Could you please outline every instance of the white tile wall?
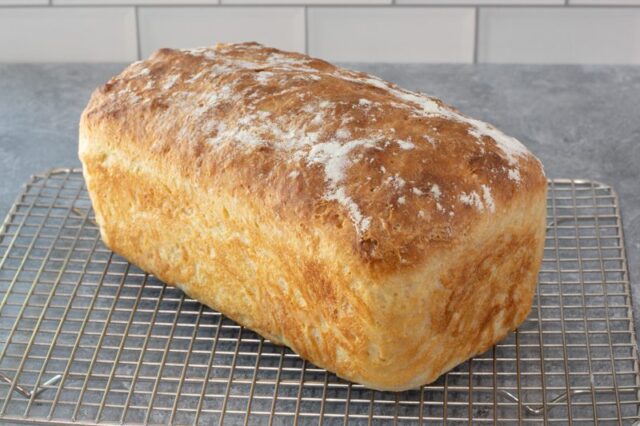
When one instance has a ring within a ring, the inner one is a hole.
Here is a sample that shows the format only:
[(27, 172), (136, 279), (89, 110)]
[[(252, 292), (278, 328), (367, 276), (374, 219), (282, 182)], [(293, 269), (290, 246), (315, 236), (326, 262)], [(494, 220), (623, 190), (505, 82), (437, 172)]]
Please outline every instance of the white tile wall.
[(481, 62), (553, 63), (633, 63), (640, 64), (640, 9), (572, 8), (491, 8), (481, 11), (479, 19), (478, 57)]
[(117, 5), (201, 5), (199, 4), (214, 5), (219, 4), (219, 0), (51, 0), (53, 5), (75, 5), (73, 6), (81, 5), (106, 5), (110, 6)]
[(470, 8), (318, 8), (311, 7), (308, 12), (309, 54), (336, 61), (391, 62), (473, 62), (475, 9)]
[(326, 4), (333, 5), (369, 5), (392, 4), (394, 0), (221, 0), (223, 4), (259, 4), (263, 5), (268, 4), (292, 4), (301, 5), (299, 4), (312, 5)]
[(133, 8), (105, 7), (84, 8), (18, 7), (0, 8), (0, 62), (118, 61), (132, 61), (137, 57), (135, 12)]
[(396, 0), (396, 4), (418, 4), (441, 5), (561, 5), (565, 4), (565, 0)]
[(570, 5), (610, 5), (608, 6), (617, 5), (640, 5), (640, 0), (569, 0)]
[(207, 45), (217, 42), (255, 41), (289, 50), (305, 52), (334, 61), (560, 63), (617, 63), (640, 64), (640, 0), (0, 0), (0, 61), (78, 61), (129, 61), (139, 56), (146, 57), (156, 48)]
[(49, 0), (0, 0), (0, 6), (11, 5), (23, 6), (30, 5), (47, 5), (49, 2)]
[(142, 57), (147, 56), (153, 51), (161, 47), (189, 47), (210, 45), (220, 42), (258, 41), (268, 45), (287, 50), (305, 51), (305, 21), (303, 8), (279, 7), (216, 7), (212, 8), (194, 7), (140, 7), (139, 12), (139, 32)]

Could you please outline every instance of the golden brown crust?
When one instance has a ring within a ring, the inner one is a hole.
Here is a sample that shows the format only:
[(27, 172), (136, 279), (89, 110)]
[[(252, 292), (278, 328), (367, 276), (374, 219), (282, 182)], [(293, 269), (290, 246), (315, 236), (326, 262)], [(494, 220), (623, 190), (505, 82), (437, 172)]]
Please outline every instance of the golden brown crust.
[(338, 68), (321, 60), (249, 43), (191, 50), (162, 49), (145, 61), (135, 63), (95, 92), (81, 119), (80, 156), (103, 238), (112, 249), (202, 301), (277, 342), (287, 344), (304, 357), (344, 377), (378, 389), (404, 389), (432, 381), (449, 368), (492, 345), (522, 321), (530, 309), (544, 242), (546, 182), (540, 163), (522, 145), (487, 124), (466, 117), (435, 99), (409, 92), (371, 76)]
[[(487, 212), (477, 207), (485, 204), (484, 184), (499, 214), (518, 191), (527, 192), (547, 185), (538, 160), (516, 145), (516, 154), (505, 152), (495, 140), (485, 136), (467, 122), (449, 118), (462, 116), (436, 99), (415, 95), (368, 75), (338, 68), (320, 60), (250, 44), (243, 44), (188, 51), (161, 49), (144, 62), (135, 63), (95, 92), (83, 116), (83, 127), (107, 126), (121, 138), (119, 148), (133, 155), (145, 155), (168, 167), (182, 167), (181, 173), (206, 189), (222, 185), (233, 192), (255, 194), (288, 223), (305, 223), (332, 228), (335, 236), (351, 243), (353, 254), (381, 270), (393, 271), (422, 263), (431, 246), (441, 247), (456, 243), (456, 237), (466, 232)], [(440, 108), (443, 112), (427, 113), (412, 100), (428, 103), (427, 109)]]

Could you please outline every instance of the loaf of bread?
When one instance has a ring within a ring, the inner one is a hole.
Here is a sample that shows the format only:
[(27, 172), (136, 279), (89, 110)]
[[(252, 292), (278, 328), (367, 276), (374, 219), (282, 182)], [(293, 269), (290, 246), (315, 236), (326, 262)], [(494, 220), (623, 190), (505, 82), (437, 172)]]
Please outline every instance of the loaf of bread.
[(435, 98), (406, 90), (370, 75), (340, 68), (315, 58), (247, 43), (192, 49), (160, 49), (147, 60), (136, 62), (95, 91), (81, 118), (79, 157), (104, 243), (115, 252), (206, 305), (343, 378), (380, 390), (403, 390), (429, 383), (461, 362), (488, 349), (524, 320), (531, 307), (544, 245), (547, 184), (541, 164), (522, 144), (486, 123), (467, 117)]

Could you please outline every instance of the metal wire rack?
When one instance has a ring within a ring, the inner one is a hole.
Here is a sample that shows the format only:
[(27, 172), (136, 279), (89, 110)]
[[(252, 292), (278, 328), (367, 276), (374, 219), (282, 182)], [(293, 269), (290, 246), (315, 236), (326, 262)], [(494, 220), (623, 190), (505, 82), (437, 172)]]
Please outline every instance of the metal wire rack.
[(100, 240), (80, 171), (69, 169), (55, 169), (32, 178), (12, 208), (0, 233), (0, 422), (160, 424), (409, 424), (518, 423), (631, 424), (640, 418), (638, 362), (621, 223), (615, 193), (607, 185), (583, 180), (554, 180), (549, 182), (548, 232), (538, 291), (530, 317), (520, 328), (488, 352), (462, 364), (432, 384), (413, 391), (392, 393), (374, 391), (343, 381), (192, 300), (109, 251)]

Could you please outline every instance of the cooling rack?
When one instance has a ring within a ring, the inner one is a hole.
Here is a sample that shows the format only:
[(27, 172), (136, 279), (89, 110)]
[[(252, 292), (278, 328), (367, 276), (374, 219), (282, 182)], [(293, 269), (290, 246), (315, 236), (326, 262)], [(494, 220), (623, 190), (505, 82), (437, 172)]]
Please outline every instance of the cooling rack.
[(413, 391), (398, 393), (372, 391), (342, 380), (192, 300), (109, 251), (100, 240), (80, 171), (69, 169), (55, 169), (32, 178), (12, 208), (0, 233), (0, 423), (242, 424), (444, 424), (490, 423), (631, 424), (640, 418), (638, 363), (621, 223), (615, 193), (607, 185), (585, 180), (554, 180), (549, 182), (548, 227), (545, 250), (537, 295), (530, 317), (518, 330), (484, 354), (462, 364), (432, 384)]

